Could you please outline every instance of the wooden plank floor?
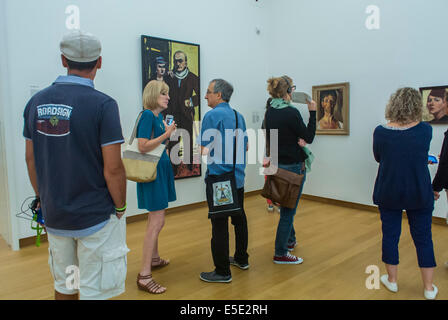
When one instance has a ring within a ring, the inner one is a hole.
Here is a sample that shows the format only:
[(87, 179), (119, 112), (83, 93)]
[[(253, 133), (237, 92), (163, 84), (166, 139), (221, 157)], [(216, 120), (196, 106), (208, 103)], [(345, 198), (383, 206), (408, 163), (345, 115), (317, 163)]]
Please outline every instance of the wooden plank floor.
[[(149, 300), (164, 299), (195, 299), (237, 300), (266, 299), (270, 300), (331, 299), (358, 300), (423, 299), (423, 290), (415, 252), (406, 219), (403, 219), (403, 229), (400, 245), (399, 292), (394, 295), (381, 286), (379, 290), (368, 290), (365, 285), (368, 276), (365, 272), (368, 265), (378, 265), (383, 275), (385, 268), (381, 261), (381, 226), (378, 214), (302, 199), (295, 220), (295, 225), (299, 245), (293, 253), (304, 258), (304, 263), (300, 265), (277, 265), (272, 262), (275, 234), (279, 215), (265, 210), (265, 200), (258, 195), (246, 197), (245, 208), (248, 216), (250, 269), (245, 271), (232, 267), (232, 284), (205, 283), (199, 279), (199, 272), (213, 270), (210, 248), (211, 227), (206, 215), (206, 208), (188, 210), (167, 215), (165, 226), (160, 235), (159, 242), (161, 256), (172, 260), (170, 265), (153, 273), (156, 280), (168, 288), (166, 294), (153, 295), (137, 290), (135, 279), (141, 265), (142, 245), (146, 221), (127, 224), (127, 240), (129, 248), (126, 292), (115, 299)], [(48, 243), (44, 243), (38, 248), (30, 245), (14, 253), (1, 239), (0, 244), (0, 299), (53, 299), (52, 281), (47, 262), (48, 256)], [(435, 283), (439, 289), (438, 299), (448, 299), (448, 271), (443, 264), (448, 257), (447, 226), (433, 224), (433, 237), (438, 266), (435, 273)], [(233, 249), (233, 231), (230, 227), (231, 253)]]

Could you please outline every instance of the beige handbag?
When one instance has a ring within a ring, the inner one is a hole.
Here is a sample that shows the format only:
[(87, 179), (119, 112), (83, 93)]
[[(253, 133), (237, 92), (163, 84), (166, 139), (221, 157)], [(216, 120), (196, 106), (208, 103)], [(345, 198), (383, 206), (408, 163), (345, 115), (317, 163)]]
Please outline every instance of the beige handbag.
[[(150, 182), (155, 180), (157, 176), (157, 165), (165, 149), (165, 145), (161, 144), (152, 151), (145, 153), (138, 152), (138, 139), (136, 139), (137, 128), (143, 111), (141, 111), (137, 119), (129, 142), (124, 148), (122, 155), (122, 159), (126, 173), (126, 178), (129, 180), (142, 183)], [(154, 135), (154, 125), (151, 136), (151, 140)]]

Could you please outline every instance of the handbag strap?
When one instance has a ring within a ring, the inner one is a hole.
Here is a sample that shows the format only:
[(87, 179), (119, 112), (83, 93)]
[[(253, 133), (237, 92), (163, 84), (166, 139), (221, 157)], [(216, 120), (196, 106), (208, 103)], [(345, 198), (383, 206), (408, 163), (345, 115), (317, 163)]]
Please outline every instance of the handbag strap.
[(235, 133), (236, 131), (235, 138), (235, 139), (233, 151), (233, 170), (231, 171), (235, 172), (236, 162), (236, 146), (238, 139), (237, 140), (238, 134), (238, 118), (236, 110), (233, 109), (235, 116), (236, 122), (236, 126)]
[(266, 144), (265, 149), (266, 156), (270, 157), (270, 131), (267, 127), (267, 123), (266, 119), (267, 113), (270, 107), (268, 107), (265, 112), (264, 118), (262, 126), (262, 128), (263, 126), (266, 132), (266, 138), (265, 140)]
[[(132, 145), (133, 142), (136, 137), (137, 132), (137, 128), (141, 117), (143, 113), (146, 110), (144, 110), (140, 112), (136, 120), (131, 137), (129, 141), (129, 145)], [(152, 126), (151, 139), (153, 139), (154, 135), (154, 125)]]

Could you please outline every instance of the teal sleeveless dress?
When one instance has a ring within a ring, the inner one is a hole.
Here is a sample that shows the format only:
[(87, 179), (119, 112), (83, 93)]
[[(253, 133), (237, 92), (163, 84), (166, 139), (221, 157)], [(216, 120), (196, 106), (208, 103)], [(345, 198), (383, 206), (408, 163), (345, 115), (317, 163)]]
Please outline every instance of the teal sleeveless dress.
[[(138, 208), (150, 211), (157, 211), (165, 209), (168, 207), (168, 203), (176, 200), (176, 195), (173, 171), (169, 157), (165, 151), (164, 151), (158, 163), (157, 170), (157, 177), (154, 181), (146, 183), (137, 183), (137, 192)], [(154, 138), (161, 136), (165, 131), (162, 113), (157, 118), (151, 110), (145, 110), (142, 115), (138, 125), (136, 137), (141, 138), (151, 139), (151, 134), (154, 127)]]

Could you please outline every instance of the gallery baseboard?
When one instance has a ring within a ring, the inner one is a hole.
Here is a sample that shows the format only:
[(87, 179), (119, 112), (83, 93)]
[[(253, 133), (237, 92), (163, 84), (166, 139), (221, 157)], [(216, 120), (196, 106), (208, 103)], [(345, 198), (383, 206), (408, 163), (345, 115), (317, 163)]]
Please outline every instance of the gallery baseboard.
[[(308, 200), (350, 208), (379, 213), (377, 206), (356, 203), (333, 199), (316, 196), (312, 195), (304, 194), (303, 193), (302, 198)], [(206, 208), (208, 203), (204, 201), (199, 202), (167, 209), (165, 214), (170, 214), (183, 211), (195, 209)], [(127, 224), (145, 220), (147, 219), (148, 213), (144, 213), (125, 218)], [(31, 245), (34, 245), (36, 241), (36, 236), (19, 239), (19, 246), (20, 248)], [(438, 217), (432, 217), (432, 222), (435, 224), (447, 226), (448, 221), (444, 218)], [(245, 193), (245, 197), (260, 195), (262, 190), (256, 190)], [(47, 242), (47, 235), (42, 233), (41, 238), (41, 243)], [(404, 213), (404, 219), (406, 216)]]
[[(330, 204), (349, 208), (362, 210), (374, 212), (379, 214), (379, 210), (377, 206), (372, 205), (368, 205), (350, 202), (339, 200), (327, 198), (311, 195), (303, 194), (302, 197), (304, 199)], [(432, 216), (432, 223), (436, 224), (441, 225), (447, 226), (448, 222), (446, 218), (436, 217)], [(407, 219), (406, 215), (403, 211), (403, 218)]]

